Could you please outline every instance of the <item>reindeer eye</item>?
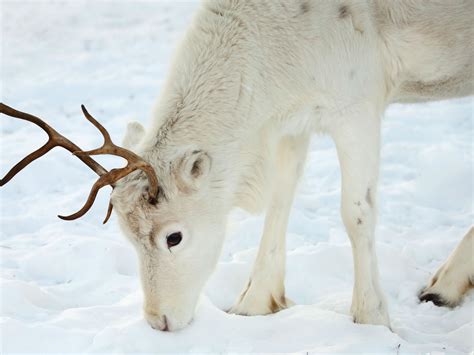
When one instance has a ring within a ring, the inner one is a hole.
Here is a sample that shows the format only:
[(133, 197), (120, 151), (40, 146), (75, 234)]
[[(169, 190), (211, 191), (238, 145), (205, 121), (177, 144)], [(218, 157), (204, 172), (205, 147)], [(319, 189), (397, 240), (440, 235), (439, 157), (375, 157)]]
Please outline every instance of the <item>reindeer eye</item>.
[(176, 232), (167, 236), (167, 244), (168, 248), (170, 248), (177, 245), (181, 242), (182, 238), (182, 236), (181, 232)]

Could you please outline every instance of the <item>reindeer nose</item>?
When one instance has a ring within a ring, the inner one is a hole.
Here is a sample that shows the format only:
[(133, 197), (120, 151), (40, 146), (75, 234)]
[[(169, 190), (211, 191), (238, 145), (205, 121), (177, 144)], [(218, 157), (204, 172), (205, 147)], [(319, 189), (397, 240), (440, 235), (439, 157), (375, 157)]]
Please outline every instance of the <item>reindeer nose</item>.
[(162, 331), (169, 331), (168, 321), (165, 315), (161, 316), (158, 315), (145, 312), (145, 317), (147, 321), (153, 329), (159, 330)]

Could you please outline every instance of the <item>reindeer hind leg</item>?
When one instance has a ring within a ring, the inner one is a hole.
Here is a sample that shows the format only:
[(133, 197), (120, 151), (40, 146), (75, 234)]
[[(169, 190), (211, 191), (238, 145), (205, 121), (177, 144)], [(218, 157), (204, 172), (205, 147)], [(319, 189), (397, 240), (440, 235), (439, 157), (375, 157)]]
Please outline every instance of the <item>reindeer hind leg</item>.
[(438, 306), (445, 306), (452, 307), (456, 306), (462, 301), (463, 297), (469, 289), (473, 287), (474, 281), (474, 228), (472, 226), (461, 242), (444, 263), (437, 271), (431, 279), (428, 286), (423, 289), (418, 296), (421, 302), (431, 302)]

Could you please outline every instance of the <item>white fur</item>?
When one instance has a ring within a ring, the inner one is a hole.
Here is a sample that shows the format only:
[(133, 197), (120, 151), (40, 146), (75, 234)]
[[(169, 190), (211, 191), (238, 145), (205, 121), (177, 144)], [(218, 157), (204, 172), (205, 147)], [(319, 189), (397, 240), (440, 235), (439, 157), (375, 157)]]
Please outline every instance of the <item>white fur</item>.
[[(377, 1), (350, 0), (338, 1), (215, 0), (204, 2), (189, 29), (176, 55), (152, 122), (141, 140), (141, 129), (130, 129), (127, 143), (154, 166), (162, 189), (157, 206), (149, 205), (143, 197), (147, 182), (141, 174), (135, 174), (122, 180), (111, 197), (121, 225), (134, 244), (139, 255), (145, 299), (145, 316), (152, 326), (161, 329), (178, 329), (190, 322), (202, 287), (215, 266), (224, 239), (226, 219), (230, 210), (237, 206), (253, 212), (266, 211), (265, 230), (251, 279), (231, 311), (240, 314), (266, 314), (288, 306), (284, 291), (285, 249), (285, 231), (297, 180), (302, 170), (309, 137), (315, 131), (330, 134), (335, 140), (342, 171), (341, 214), (353, 247), (355, 278), (352, 313), (356, 322), (389, 325), (387, 307), (380, 287), (374, 242), (380, 143), (380, 120), (389, 102), (437, 99), (472, 94), (472, 1), (381, 0)], [(167, 249), (166, 235), (177, 231), (182, 232), (183, 240), (178, 246)]]

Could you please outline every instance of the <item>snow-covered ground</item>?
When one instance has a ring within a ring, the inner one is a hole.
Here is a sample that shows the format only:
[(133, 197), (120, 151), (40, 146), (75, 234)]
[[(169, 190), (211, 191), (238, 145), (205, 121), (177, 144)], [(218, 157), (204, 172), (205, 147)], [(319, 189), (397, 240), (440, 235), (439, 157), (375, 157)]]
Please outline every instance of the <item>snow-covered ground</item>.
[[(82, 205), (95, 176), (67, 152), (57, 149), (32, 165), (1, 190), (1, 344), (3, 352), (241, 352), (288, 351), (405, 353), (410, 352), (468, 352), (473, 350), (473, 314), (474, 296), (471, 292), (462, 305), (452, 310), (418, 302), (416, 294), (464, 235), (473, 220), (473, 99), (449, 101), (410, 106), (394, 105), (388, 110), (384, 124), (380, 195), (380, 215), (377, 234), (382, 283), (389, 302), (393, 332), (384, 327), (353, 324), (349, 315), (353, 279), (351, 251), (339, 214), (340, 175), (333, 142), (326, 137), (315, 137), (292, 213), (288, 232), (287, 293), (298, 305), (274, 315), (262, 317), (243, 317), (225, 313), (244, 285), (257, 249), (263, 219), (237, 211), (232, 215), (227, 240), (217, 269), (207, 286), (192, 324), (184, 330), (174, 333), (154, 331), (141, 316), (142, 299), (134, 251), (119, 231), (114, 216), (105, 227), (101, 223), (108, 200), (108, 192), (101, 192), (95, 207), (85, 218), (72, 222), (61, 221), (55, 215), (74, 211)], [(1, 101), (42, 117), (82, 147), (90, 149), (101, 144), (101, 138), (79, 112), (82, 103), (108, 127), (114, 139), (119, 142), (128, 120), (135, 119), (147, 123), (154, 100), (159, 94), (172, 52), (197, 6), (195, 2), (119, 1), (9, 1), (1, 0)], [(45, 134), (30, 124), (1, 116), (1, 175), (26, 154), (40, 146), (46, 139)], [(106, 158), (103, 163), (110, 167), (119, 161)]]

